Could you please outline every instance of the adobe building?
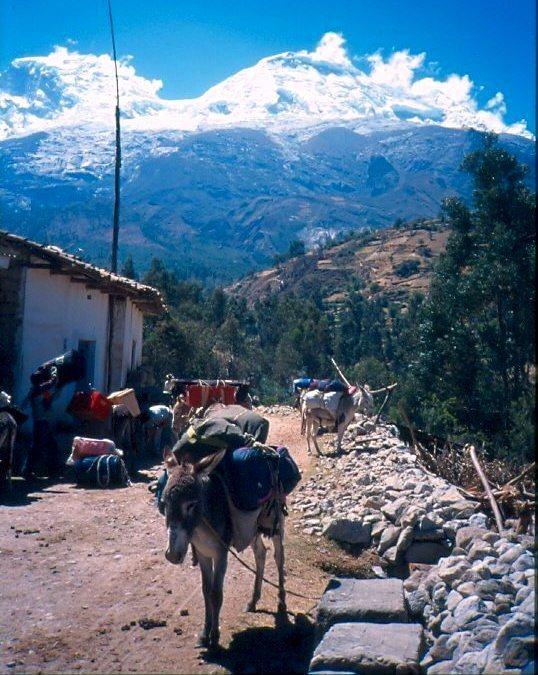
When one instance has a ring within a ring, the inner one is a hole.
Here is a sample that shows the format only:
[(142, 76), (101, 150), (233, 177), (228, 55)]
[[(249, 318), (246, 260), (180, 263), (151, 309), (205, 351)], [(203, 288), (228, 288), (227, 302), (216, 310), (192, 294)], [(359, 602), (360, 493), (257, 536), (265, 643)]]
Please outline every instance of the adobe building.
[(156, 289), (92, 265), (54, 246), (43, 245), (4, 231), (0, 231), (0, 389), (12, 394), (14, 402), (20, 403), (29, 391), (31, 373), (40, 365), (72, 349), (80, 350), (85, 355), (86, 371), (83, 381), (67, 386), (59, 399), (61, 408), (67, 405), (75, 388), (90, 385), (104, 393), (124, 388), (129, 373), (141, 364), (144, 316), (161, 314), (165, 309), (162, 297)]

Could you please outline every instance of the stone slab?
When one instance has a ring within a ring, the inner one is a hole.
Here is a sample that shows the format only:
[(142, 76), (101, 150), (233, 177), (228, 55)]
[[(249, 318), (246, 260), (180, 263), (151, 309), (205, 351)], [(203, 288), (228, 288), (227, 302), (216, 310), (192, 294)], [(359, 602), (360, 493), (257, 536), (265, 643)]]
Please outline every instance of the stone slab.
[(359, 579), (335, 578), (330, 581), (318, 605), (317, 622), (317, 634), (321, 634), (334, 624), (344, 622), (368, 622), (383, 623), (406, 622), (407, 618), (402, 581), (398, 579)]
[(423, 629), (420, 624), (390, 623), (386, 624), (364, 623), (340, 623), (331, 627), (315, 650), (310, 666), (310, 673), (331, 672), (350, 672), (362, 675), (414, 675), (420, 672), (419, 662), (423, 645)]

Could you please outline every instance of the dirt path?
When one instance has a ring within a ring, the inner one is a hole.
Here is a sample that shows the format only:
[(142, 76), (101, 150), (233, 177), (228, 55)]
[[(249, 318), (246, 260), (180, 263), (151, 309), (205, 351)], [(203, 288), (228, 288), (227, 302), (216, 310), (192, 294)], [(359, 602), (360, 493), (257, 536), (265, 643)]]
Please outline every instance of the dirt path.
[[(237, 672), (305, 672), (311, 641), (311, 622), (305, 614), (315, 602), (289, 596), (290, 626), (275, 627), (276, 591), (265, 584), (257, 613), (250, 614), (243, 612), (253, 584), (252, 575), (230, 556), (221, 621), (223, 650), (211, 657), (193, 646), (203, 621), (203, 603), (198, 569), (186, 564), (175, 568), (164, 560), (165, 528), (144, 481), (120, 490), (85, 490), (66, 483), (53, 485), (44, 481), (26, 495), (23, 481), (18, 481), (11, 498), (0, 500), (0, 672), (116, 672), (120, 671), (182, 673)], [(293, 512), (288, 523), (287, 551), (288, 589), (319, 597), (327, 576), (309, 562), (303, 551), (316, 545), (293, 528)], [(304, 473), (312, 469), (296, 416), (271, 416), (270, 442), (288, 446)], [(166, 626), (145, 630), (137, 624), (143, 617), (166, 622)], [(268, 558), (266, 576), (275, 581), (276, 572), (272, 556)], [(250, 549), (243, 556), (253, 565)]]

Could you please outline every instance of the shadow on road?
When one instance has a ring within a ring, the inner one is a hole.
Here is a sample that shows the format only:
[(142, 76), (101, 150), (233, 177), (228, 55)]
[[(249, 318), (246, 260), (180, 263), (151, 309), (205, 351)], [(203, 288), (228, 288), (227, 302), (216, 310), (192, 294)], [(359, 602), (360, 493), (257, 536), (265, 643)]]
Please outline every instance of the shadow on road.
[(218, 664), (234, 674), (251, 673), (307, 673), (313, 649), (313, 641), (314, 627), (310, 619), (304, 614), (296, 614), (293, 622), (283, 623), (275, 616), (275, 627), (254, 627), (235, 633), (228, 647), (212, 652), (204, 652), (203, 657), (207, 663)]
[(61, 484), (57, 479), (39, 478), (33, 478), (30, 480), (25, 480), (21, 478), (15, 477), (10, 484), (5, 480), (0, 487), (0, 505), (4, 506), (13, 507), (26, 506), (42, 498), (38, 493), (42, 492), (45, 490), (49, 493), (60, 493), (64, 490), (51, 490), (50, 487), (57, 485), (61, 488)]

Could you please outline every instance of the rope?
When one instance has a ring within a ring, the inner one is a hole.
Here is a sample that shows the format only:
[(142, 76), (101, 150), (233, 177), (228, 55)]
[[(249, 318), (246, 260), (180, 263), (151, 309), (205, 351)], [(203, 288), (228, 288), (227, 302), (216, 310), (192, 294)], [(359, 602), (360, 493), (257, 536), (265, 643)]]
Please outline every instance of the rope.
[[(96, 480), (99, 487), (104, 488), (110, 487), (111, 480), (110, 467), (110, 463), (115, 455), (109, 454), (96, 457), (95, 459), (85, 472), (89, 475), (95, 466), (96, 474)], [(120, 470), (121, 482), (126, 486), (131, 486), (131, 481), (124, 463), (120, 456), (119, 460), (120, 462)], [(101, 480), (101, 466), (103, 461), (106, 469), (106, 475)]]
[[(247, 563), (226, 544), (204, 516), (201, 520), (204, 524), (217, 539), (222, 546), (245, 568), (255, 575), (256, 575), (256, 570)], [(312, 601), (318, 602), (319, 598), (308, 596), (286, 589), (286, 593), (293, 596)], [(280, 591), (279, 586), (264, 576), (261, 577), (264, 582)]]

